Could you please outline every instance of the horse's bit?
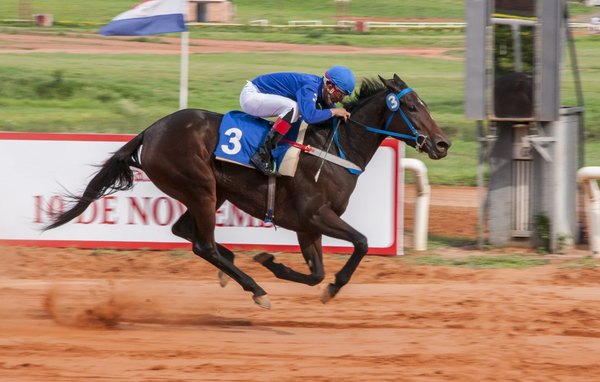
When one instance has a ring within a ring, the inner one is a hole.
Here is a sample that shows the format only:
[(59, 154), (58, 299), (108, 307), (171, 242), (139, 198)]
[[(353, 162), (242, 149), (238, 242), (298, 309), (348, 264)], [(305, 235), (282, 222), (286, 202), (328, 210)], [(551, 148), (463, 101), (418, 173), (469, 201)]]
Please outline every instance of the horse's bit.
[[(379, 129), (368, 126), (351, 119), (348, 120), (365, 127), (369, 131), (394, 137), (398, 138), (402, 138), (415, 141), (415, 146), (418, 151), (422, 151), (422, 148), (428, 138), (427, 136), (419, 133), (410, 121), (400, 106), (401, 104), (401, 99), (408, 93), (413, 92), (413, 88), (407, 88), (398, 93), (389, 93), (386, 97), (386, 104), (391, 113), (386, 122), (384, 129)], [(413, 135), (410, 135), (388, 131), (389, 126), (396, 111), (398, 111), (403, 118)]]

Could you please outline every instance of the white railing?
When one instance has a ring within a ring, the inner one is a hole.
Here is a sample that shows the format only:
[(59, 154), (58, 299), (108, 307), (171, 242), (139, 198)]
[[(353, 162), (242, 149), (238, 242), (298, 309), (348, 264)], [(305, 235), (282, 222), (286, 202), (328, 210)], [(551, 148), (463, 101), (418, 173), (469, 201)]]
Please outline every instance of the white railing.
[(414, 219), (413, 240), (413, 247), (415, 251), (427, 251), (428, 229), (430, 194), (430, 186), (428, 182), (427, 169), (424, 163), (418, 159), (410, 158), (401, 158), (401, 164), (404, 169), (412, 172), (415, 180), (416, 193)]
[(256, 19), (258, 20), (253, 20), (249, 21), (249, 25), (256, 26), (268, 26), (269, 24), (269, 20), (265, 19)]
[(288, 21), (288, 25), (293, 26), (322, 26), (323, 24), (321, 20), (291, 20), (293, 21)]
[(582, 185), (585, 195), (585, 209), (586, 209), (588, 233), (591, 251), (595, 257), (600, 257), (600, 190), (597, 182), (600, 177), (600, 167), (582, 167), (577, 172), (577, 179)]
[(426, 29), (430, 28), (441, 29), (460, 29), (466, 27), (466, 23), (462, 22), (384, 22), (366, 21), (366, 23), (370, 29), (382, 28), (383, 29), (394, 29), (392, 28), (401, 29)]
[(355, 20), (338, 20), (336, 24), (337, 26), (342, 27), (353, 27), (356, 25), (357, 21)]
[[(241, 26), (246, 25), (277, 28), (294, 28), (298, 27), (303, 28), (326, 28), (330, 29), (341, 28), (346, 28), (351, 29), (356, 26), (357, 21), (353, 20), (340, 20), (333, 24), (325, 24), (320, 20), (296, 20), (288, 21), (288, 24), (270, 24), (269, 20), (265, 19), (247, 21), (247, 24), (235, 23), (218, 23), (196, 22), (188, 22), (187, 25), (222, 26)], [(363, 21), (367, 30), (374, 29), (466, 29), (466, 23), (462, 22), (385, 22)], [(569, 27), (573, 29), (584, 29), (596, 31), (600, 29), (600, 24), (594, 23), (574, 23), (569, 23)], [(31, 20), (26, 21), (31, 22)]]

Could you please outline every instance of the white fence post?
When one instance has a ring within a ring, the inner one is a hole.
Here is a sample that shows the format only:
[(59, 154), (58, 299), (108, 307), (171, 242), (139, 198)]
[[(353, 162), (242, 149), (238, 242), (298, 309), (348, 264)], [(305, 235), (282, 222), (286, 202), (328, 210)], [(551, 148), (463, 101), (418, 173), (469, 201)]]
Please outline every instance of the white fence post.
[(414, 176), (416, 185), (416, 194), (414, 220), (413, 239), (413, 247), (415, 251), (423, 251), (427, 250), (428, 231), (429, 207), (430, 199), (430, 186), (428, 182), (427, 169), (424, 163), (418, 159), (410, 158), (402, 158), (402, 164), (403, 168), (412, 172)]
[(598, 186), (597, 180), (600, 179), (600, 167), (582, 167), (577, 172), (577, 180), (582, 184), (585, 195), (585, 201), (590, 247), (594, 257), (600, 257), (600, 190)]

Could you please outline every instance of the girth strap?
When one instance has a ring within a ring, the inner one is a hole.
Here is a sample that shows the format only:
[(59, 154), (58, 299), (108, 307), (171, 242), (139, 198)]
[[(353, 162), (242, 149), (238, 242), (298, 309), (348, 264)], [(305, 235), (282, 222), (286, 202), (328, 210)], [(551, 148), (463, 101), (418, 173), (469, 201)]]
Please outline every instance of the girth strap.
[(276, 175), (271, 175), (273, 176), (268, 176), (268, 181), (267, 204), (267, 210), (265, 216), (264, 221), (268, 223), (272, 223), (274, 218), (274, 206), (275, 202), (276, 182)]
[[(343, 156), (337, 156), (334, 154), (328, 153), (325, 151), (309, 145), (305, 145), (289, 140), (281, 140), (281, 142), (289, 144), (294, 147), (299, 149), (303, 152), (309, 154), (338, 165), (353, 171), (358, 174), (362, 173), (364, 171), (359, 166), (348, 160)], [(339, 144), (335, 143), (339, 148)], [(334, 135), (335, 140), (336, 135)]]

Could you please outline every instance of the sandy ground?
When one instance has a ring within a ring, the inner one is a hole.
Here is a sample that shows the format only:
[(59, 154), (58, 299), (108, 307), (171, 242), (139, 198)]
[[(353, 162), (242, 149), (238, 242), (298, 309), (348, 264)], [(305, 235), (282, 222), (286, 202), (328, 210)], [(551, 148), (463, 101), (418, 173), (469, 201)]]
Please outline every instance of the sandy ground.
[[(236, 262), (268, 291), (273, 305), (271, 310), (260, 309), (236, 283), (220, 289), (214, 269), (188, 252), (131, 252), (13, 248), (0, 248), (3, 265), (0, 270), (0, 381), (463, 381), (595, 381), (600, 373), (600, 268), (565, 268), (568, 258), (525, 270), (481, 270), (413, 265), (412, 261), (422, 255), (394, 257), (366, 256), (352, 280), (334, 300), (324, 306), (319, 300), (319, 288), (279, 281), (250, 259), (251, 252), (240, 253)], [(328, 282), (347, 257), (328, 254), (325, 258)], [(277, 259), (299, 270), (305, 269), (298, 254), (277, 254)], [(482, 253), (454, 249), (454, 255), (473, 255)]]
[[(428, 231), (430, 235), (457, 238), (467, 238), (476, 241), (478, 234), (477, 228), (479, 221), (479, 207), (480, 203), (477, 188), (475, 187), (460, 187), (438, 186), (431, 186), (430, 199), (430, 215), (428, 223)], [(405, 188), (405, 204), (404, 208), (405, 220), (405, 228), (409, 233), (412, 232), (414, 221), (415, 203), (414, 205), (416, 187), (412, 184), (407, 184)], [(407, 237), (407, 246), (412, 246), (410, 234)], [(485, 189), (483, 189), (481, 198), (485, 198)]]
[[(141, 42), (139, 38), (129, 37), (107, 37), (91, 34), (86, 35), (78, 34), (55, 35), (42, 33), (25, 35), (7, 34), (0, 33), (0, 53), (37, 53), (44, 52), (48, 53), (61, 52), (84, 54), (106, 53), (111, 54), (180, 54), (180, 42), (179, 38), (153, 36), (152, 41)], [(202, 53), (247, 52), (257, 52), (300, 51), (309, 53), (328, 54), (350, 53), (423, 56), (434, 57), (441, 59), (456, 60), (460, 58), (443, 54), (454, 49), (446, 48), (402, 48), (372, 48), (345, 46), (312, 45), (245, 41), (226, 41), (195, 39), (191, 39), (189, 45), (189, 53), (194, 54)]]
[[(320, 290), (342, 266), (348, 256), (325, 254), (326, 281), (314, 287), (280, 281), (251, 259), (252, 251), (239, 252), (235, 262), (267, 291), (273, 305), (271, 310), (260, 309), (235, 282), (220, 288), (214, 268), (188, 251), (125, 251), (0, 247), (0, 380), (7, 381), (369, 381), (595, 381), (600, 373), (600, 268), (584, 267), (586, 250), (572, 250), (564, 255), (547, 256), (549, 264), (526, 269), (478, 269), (417, 265), (416, 261), (431, 254), (450, 259), (529, 252), (525, 249), (479, 250), (467, 248), (433, 248), (426, 254), (410, 254), (400, 257), (366, 256), (351, 281), (334, 300), (324, 305), (319, 300)], [(430, 233), (452, 237), (473, 237), (477, 215), (476, 188), (433, 187), (431, 200)], [(307, 270), (299, 254), (277, 253), (277, 260), (301, 271)], [(411, 190), (407, 189), (407, 220), (411, 220)]]
[[(221, 289), (216, 279), (216, 270), (187, 251), (118, 251), (0, 247), (0, 381), (25, 381), (373, 381), (596, 381), (600, 372), (600, 268), (573, 266), (586, 252), (574, 250), (563, 256), (552, 256), (550, 264), (521, 270), (508, 269), (490, 270), (425, 266), (413, 263), (425, 254), (392, 257), (366, 256), (351, 281), (334, 300), (324, 306), (319, 300), (320, 286), (311, 287), (280, 281), (251, 260), (252, 252), (239, 253), (236, 262), (267, 290), (274, 307), (267, 311), (253, 304), (251, 296), (235, 283)], [(81, 53), (104, 52), (178, 52), (177, 42), (157, 44), (92, 37), (71, 41), (72, 36), (58, 37), (0, 35), (0, 52), (64, 51)], [(477, 197), (475, 188), (434, 187), (431, 197), (429, 234), (475, 239), (477, 223)], [(445, 257), (486, 256), (526, 250), (520, 249), (481, 252), (466, 248), (437, 248), (430, 252)], [(324, 259), (329, 283), (348, 257), (328, 253)], [(277, 259), (299, 270), (307, 269), (298, 254), (277, 254)], [(244, 43), (227, 48), (239, 51), (277, 49), (271, 44)], [(192, 49), (221, 49), (230, 43), (194, 41)], [(414, 189), (407, 187), (407, 227), (411, 227)], [(408, 51), (399, 49), (397, 54), (440, 54), (429, 49)]]

